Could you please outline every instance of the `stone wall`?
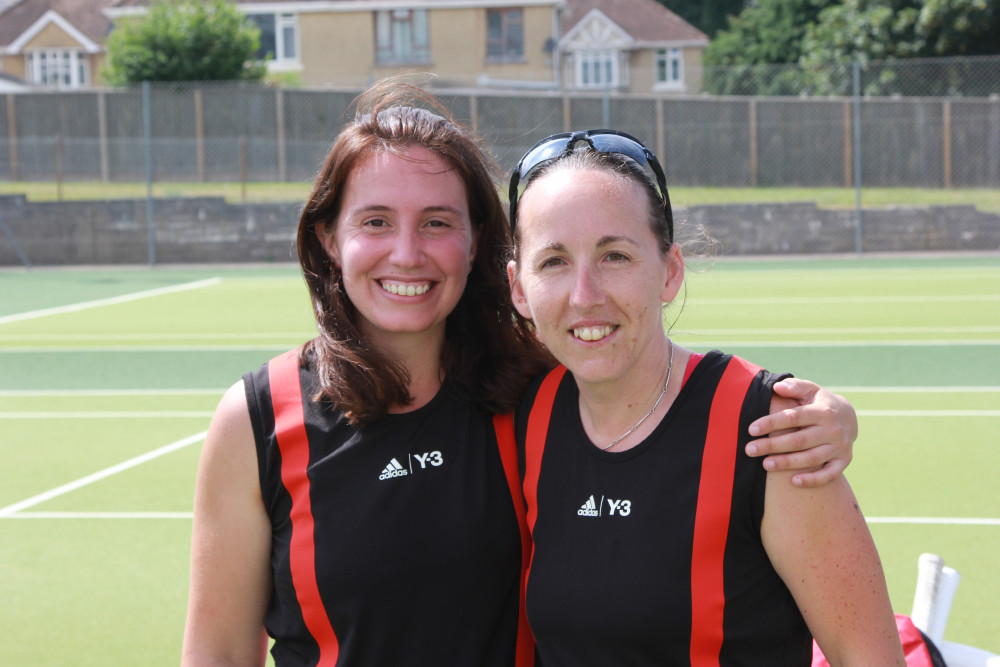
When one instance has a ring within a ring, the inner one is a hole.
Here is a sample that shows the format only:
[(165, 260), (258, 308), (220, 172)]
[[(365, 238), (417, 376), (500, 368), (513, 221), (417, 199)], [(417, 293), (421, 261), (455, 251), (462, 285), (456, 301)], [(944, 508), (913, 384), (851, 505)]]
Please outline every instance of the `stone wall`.
[[(25, 257), (33, 266), (78, 265), (149, 264), (150, 246), (145, 199), (30, 203), (22, 196), (0, 196), (0, 266), (21, 266)], [(230, 204), (219, 198), (174, 198), (153, 200), (156, 264), (270, 262), (295, 262), (295, 232), (301, 204), (289, 203)], [(720, 255), (746, 255), (856, 253), (856, 214), (854, 210), (821, 209), (808, 203), (697, 206), (676, 211), (679, 227), (690, 222), (701, 226), (721, 243)], [(966, 205), (922, 208), (900, 207), (862, 211), (863, 252), (978, 251), (1000, 251), (1000, 216)]]

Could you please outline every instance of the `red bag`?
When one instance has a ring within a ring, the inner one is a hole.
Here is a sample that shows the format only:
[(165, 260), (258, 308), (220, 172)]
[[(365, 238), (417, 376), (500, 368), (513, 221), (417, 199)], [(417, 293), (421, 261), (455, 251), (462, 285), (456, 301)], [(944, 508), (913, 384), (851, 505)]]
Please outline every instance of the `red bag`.
[[(930, 639), (919, 630), (913, 623), (910, 617), (897, 614), (895, 618), (906, 660), (907, 667), (946, 667), (940, 652)], [(831, 667), (814, 640), (813, 645), (813, 656), (812, 667)]]

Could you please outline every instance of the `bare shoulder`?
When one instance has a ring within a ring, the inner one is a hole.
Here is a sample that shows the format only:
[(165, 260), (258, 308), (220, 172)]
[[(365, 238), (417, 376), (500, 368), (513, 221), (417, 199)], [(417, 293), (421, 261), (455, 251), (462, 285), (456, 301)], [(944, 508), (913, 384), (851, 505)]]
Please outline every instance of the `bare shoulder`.
[(793, 398), (781, 396), (772, 390), (770, 402), (770, 414), (773, 414), (782, 410), (795, 408), (799, 406), (799, 403)]
[(254, 436), (243, 381), (239, 380), (225, 392), (218, 405), (211, 421), (203, 448), (199, 468), (199, 481), (210, 482), (214, 488), (232, 489), (240, 485), (256, 484), (257, 475)]

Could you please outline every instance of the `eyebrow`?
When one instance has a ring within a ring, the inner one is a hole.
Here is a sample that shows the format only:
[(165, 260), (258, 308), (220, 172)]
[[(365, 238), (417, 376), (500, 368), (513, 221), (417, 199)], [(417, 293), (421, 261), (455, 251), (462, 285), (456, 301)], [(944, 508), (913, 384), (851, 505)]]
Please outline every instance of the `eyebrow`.
[[(391, 206), (382, 204), (373, 204), (351, 210), (351, 213), (358, 215), (370, 213), (387, 213), (398, 210)], [(462, 211), (454, 207), (445, 205), (433, 205), (422, 208), (420, 213), (449, 213), (456, 216), (462, 216)]]
[(622, 235), (609, 235), (601, 238), (597, 243), (597, 247), (603, 247), (618, 242), (625, 242), (636, 246), (640, 245), (636, 240), (631, 237)]
[[(636, 246), (640, 245), (635, 240), (628, 236), (620, 235), (608, 235), (601, 238), (596, 245), (596, 247), (602, 247), (613, 244), (617, 242), (625, 242)], [(539, 251), (547, 251), (564, 252), (566, 248), (565, 244), (558, 242), (551, 242), (541, 247)]]

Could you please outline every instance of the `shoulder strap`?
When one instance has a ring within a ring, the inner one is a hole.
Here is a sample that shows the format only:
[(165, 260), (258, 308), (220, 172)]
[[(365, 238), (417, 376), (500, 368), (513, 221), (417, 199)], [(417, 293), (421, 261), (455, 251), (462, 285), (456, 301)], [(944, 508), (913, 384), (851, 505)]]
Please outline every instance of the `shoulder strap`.
[(311, 508), (310, 481), (308, 476), (309, 448), (299, 374), (298, 351), (292, 350), (271, 360), (268, 365), (269, 381), (275, 421), (275, 434), (281, 456), (281, 480), (291, 498), (290, 518), (292, 525), (289, 563), (292, 579), (305, 624), (319, 647), (319, 667), (335, 665), (339, 654), (339, 642), (329, 620), (319, 592), (315, 566), (314, 520)]
[(525, 598), (527, 575), (531, 554), (531, 538), (526, 522), (526, 513), (524, 500), (521, 491), (519, 480), (517, 448), (512, 413), (494, 415), (493, 422), (505, 475), (511, 494), (518, 522), (521, 540), (522, 560), (519, 589), (518, 622), (515, 667), (533, 667), (535, 646), (533, 637), (528, 626), (525, 604)]
[(556, 393), (561, 381), (567, 370), (565, 366), (559, 365), (548, 373), (542, 382), (532, 404), (528, 419), (525, 443), (525, 473), (523, 485), (525, 498), (527, 505), (527, 527), (532, 533), (537, 517), (537, 488), (540, 471), (540, 467), (553, 406)]
[(730, 360), (716, 389), (711, 408), (701, 470), (696, 510), (691, 568), (691, 667), (718, 667), (723, 638), (723, 619), (725, 603), (724, 578), (724, 556), (729, 527), (739, 431), (739, 420), (745, 396), (760, 368), (735, 356)]

